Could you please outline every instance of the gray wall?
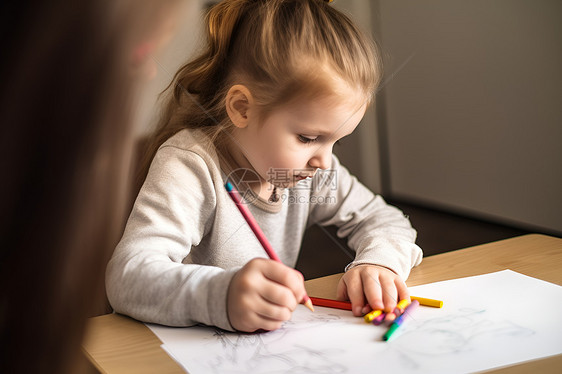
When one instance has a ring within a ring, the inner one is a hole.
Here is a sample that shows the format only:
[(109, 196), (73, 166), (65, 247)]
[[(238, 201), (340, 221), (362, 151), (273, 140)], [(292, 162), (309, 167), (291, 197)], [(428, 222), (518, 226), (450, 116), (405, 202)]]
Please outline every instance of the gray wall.
[(377, 36), (384, 47), (387, 73), (397, 72), (381, 93), (379, 127), (387, 142), (387, 149), (382, 149), (384, 192), (395, 198), (405, 199), (524, 227), (562, 233), (562, 1), (497, 0), (493, 1), (385, 1), (380, 1), (373, 10), (377, 25)]

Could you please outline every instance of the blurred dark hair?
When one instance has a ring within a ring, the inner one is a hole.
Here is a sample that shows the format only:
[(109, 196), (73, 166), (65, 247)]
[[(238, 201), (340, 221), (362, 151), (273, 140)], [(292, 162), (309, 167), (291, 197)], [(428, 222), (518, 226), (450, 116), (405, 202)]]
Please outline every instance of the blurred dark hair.
[(105, 266), (121, 234), (129, 163), (133, 144), (130, 112), (136, 79), (131, 62), (135, 47), (142, 43), (156, 27), (155, 11), (161, 11), (170, 1), (99, 0), (71, 1), (54, 0), (46, 2), (3, 2), (0, 38), (3, 57), (0, 70), (0, 237), (2, 241), (0, 256), (0, 373), (57, 373), (74, 372), (87, 317), (94, 314), (102, 301)]

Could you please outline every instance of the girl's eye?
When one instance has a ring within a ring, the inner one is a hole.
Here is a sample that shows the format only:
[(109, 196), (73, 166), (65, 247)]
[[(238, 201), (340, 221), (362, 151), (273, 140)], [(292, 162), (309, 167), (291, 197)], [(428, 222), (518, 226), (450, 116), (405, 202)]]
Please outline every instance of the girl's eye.
[(306, 144), (314, 142), (318, 140), (318, 137), (314, 138), (312, 138), (306, 137), (302, 135), (298, 135), (298, 137), (299, 141)]

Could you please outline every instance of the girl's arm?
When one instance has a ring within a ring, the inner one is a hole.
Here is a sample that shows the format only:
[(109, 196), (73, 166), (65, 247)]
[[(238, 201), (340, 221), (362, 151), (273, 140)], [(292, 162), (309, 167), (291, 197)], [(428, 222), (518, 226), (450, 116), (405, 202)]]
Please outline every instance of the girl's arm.
[[(334, 225), (338, 226), (337, 236), (348, 238), (348, 244), (356, 253), (355, 259), (346, 267), (346, 271), (360, 264), (376, 264), (388, 268), (397, 274), (403, 279), (407, 279), (411, 268), (419, 264), (422, 259), (422, 250), (415, 244), (416, 234), (409, 221), (400, 210), (387, 204), (381, 196), (374, 194), (349, 173), (347, 169), (340, 164), (338, 158), (333, 155), (333, 162), (331, 171), (320, 171), (313, 179), (311, 195), (322, 196), (310, 200), (322, 202), (312, 205), (309, 222), (325, 226)], [(330, 173), (330, 177), (323, 174)]]
[(359, 315), (368, 309), (367, 302), (373, 307), (392, 310), (399, 298), (408, 298), (408, 292), (404, 282), (407, 278), (412, 267), (418, 265), (422, 259), (422, 250), (415, 244), (416, 234), (409, 221), (399, 209), (386, 204), (382, 197), (374, 194), (363, 185), (343, 167), (338, 160), (334, 155), (332, 170), (318, 173), (331, 173), (324, 175), (320, 174), (313, 179), (311, 194), (323, 197), (310, 200), (324, 203), (311, 206), (310, 222), (322, 225), (335, 225), (339, 227), (337, 233), (339, 237), (347, 237), (349, 246), (356, 252), (355, 259), (345, 268), (346, 272), (338, 287), (338, 295), (343, 298), (348, 298), (352, 301), (354, 314)]
[(226, 311), (226, 302), (228, 286), (237, 268), (226, 270), (216, 267), (182, 263), (191, 250), (192, 246), (197, 246), (211, 226), (216, 206), (216, 193), (208, 167), (200, 156), (192, 152), (172, 147), (162, 147), (156, 154), (145, 182), (136, 200), (122, 239), (107, 267), (106, 284), (109, 301), (116, 312), (122, 313), (143, 321), (175, 326), (184, 326), (202, 323), (232, 330)]

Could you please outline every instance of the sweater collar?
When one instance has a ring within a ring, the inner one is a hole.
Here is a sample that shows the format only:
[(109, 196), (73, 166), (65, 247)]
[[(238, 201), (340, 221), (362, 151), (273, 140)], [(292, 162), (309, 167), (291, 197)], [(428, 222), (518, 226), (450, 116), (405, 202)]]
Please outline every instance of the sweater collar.
[(225, 182), (228, 181), (232, 183), (246, 203), (251, 204), (260, 209), (270, 213), (276, 213), (282, 210), (282, 196), (285, 191), (281, 188), (277, 188), (275, 191), (278, 197), (277, 201), (263, 199), (251, 189), (249, 183), (255, 182), (259, 180), (259, 177), (255, 171), (245, 168), (239, 168), (234, 159), (226, 149), (222, 148), (216, 147), (217, 153), (219, 159), (221, 171), (225, 174)]

